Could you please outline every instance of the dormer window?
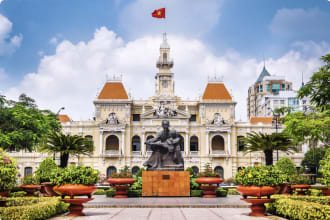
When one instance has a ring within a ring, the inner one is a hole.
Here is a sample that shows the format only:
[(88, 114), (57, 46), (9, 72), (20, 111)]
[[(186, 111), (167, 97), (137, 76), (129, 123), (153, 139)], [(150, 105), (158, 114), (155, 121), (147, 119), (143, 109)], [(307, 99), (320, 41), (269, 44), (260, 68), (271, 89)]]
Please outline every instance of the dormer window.
[(167, 53), (163, 53), (163, 62), (166, 63), (167, 63)]

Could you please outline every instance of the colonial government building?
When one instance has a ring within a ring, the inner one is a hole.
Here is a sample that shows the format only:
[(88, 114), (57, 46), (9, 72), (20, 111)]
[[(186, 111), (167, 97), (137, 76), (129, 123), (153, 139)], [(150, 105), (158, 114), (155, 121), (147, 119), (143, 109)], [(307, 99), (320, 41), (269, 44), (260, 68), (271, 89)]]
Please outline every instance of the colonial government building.
[[(143, 142), (153, 137), (161, 130), (161, 122), (164, 118), (170, 121), (170, 129), (175, 129), (182, 138), (181, 149), (185, 164), (185, 168), (191, 167), (197, 172), (203, 169), (204, 163), (210, 163), (215, 170), (221, 173), (225, 179), (233, 177), (239, 168), (259, 163), (264, 163), (264, 156), (262, 152), (243, 154), (242, 150), (244, 146), (238, 139), (251, 131), (271, 133), (275, 131), (272, 121), (272, 117), (252, 117), (246, 122), (235, 121), (235, 102), (222, 81), (216, 78), (209, 79), (202, 96), (197, 101), (184, 100), (175, 95), (175, 85), (174, 74), (171, 70), (174, 64), (171, 58), (170, 48), (165, 33), (160, 48), (160, 55), (156, 64), (158, 71), (155, 76), (155, 93), (146, 100), (134, 100), (129, 97), (120, 78), (115, 77), (105, 83), (103, 88), (93, 103), (95, 107), (95, 120), (89, 121), (71, 121), (67, 115), (60, 115), (59, 118), (62, 124), (64, 133), (81, 135), (92, 139), (94, 144), (94, 153), (90, 156), (70, 157), (70, 163), (79, 164), (92, 167), (109, 176), (126, 165), (130, 167), (133, 173), (137, 171), (148, 158), (151, 152)], [(40, 163), (47, 155), (34, 152), (30, 153), (22, 152), (9, 153), (19, 160), (21, 175), (35, 172)], [(289, 155), (298, 167), (307, 149), (307, 146), (303, 146), (299, 153)], [(280, 154), (281, 158), (287, 154)], [(273, 157), (276, 161), (276, 153)]]

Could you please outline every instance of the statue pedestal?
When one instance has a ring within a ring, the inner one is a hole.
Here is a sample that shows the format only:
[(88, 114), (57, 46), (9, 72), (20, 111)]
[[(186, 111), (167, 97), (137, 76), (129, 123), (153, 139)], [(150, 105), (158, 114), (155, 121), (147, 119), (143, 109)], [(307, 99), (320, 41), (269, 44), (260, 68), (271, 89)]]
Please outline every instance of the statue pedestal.
[(189, 171), (142, 171), (142, 196), (190, 196), (190, 175)]

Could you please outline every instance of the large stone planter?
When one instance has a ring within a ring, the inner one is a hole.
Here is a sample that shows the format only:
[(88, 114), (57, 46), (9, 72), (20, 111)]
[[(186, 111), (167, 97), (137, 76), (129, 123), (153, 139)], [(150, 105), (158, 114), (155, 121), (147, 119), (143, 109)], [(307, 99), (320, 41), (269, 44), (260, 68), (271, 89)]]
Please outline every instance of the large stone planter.
[(25, 196), (33, 197), (35, 192), (39, 191), (41, 187), (40, 185), (21, 185), (20, 188), (21, 188), (28, 194)]
[(321, 189), (323, 194), (326, 196), (330, 196), (330, 189), (327, 187), (322, 187)]
[(218, 177), (199, 177), (194, 181), (199, 184), (201, 189), (203, 190), (203, 198), (216, 198), (216, 190), (219, 186), (220, 183), (223, 182), (222, 178)]
[(48, 195), (49, 196), (53, 197), (54, 196), (58, 196), (58, 195), (53, 189), (54, 185), (53, 185), (49, 182), (44, 182), (43, 184), (42, 182), (42, 187), (43, 185), (44, 189)]
[(284, 183), (280, 185), (280, 189), (278, 193), (279, 194), (287, 195), (291, 195), (291, 191), (292, 191), (290, 183), (286, 182), (287, 183)]
[(0, 193), (0, 197), (8, 197), (8, 195), (10, 191), (11, 190), (5, 190), (1, 192)]
[(295, 185), (291, 185), (291, 188), (296, 190), (299, 196), (300, 195), (305, 195), (305, 193), (311, 186), (307, 184), (299, 184)]
[[(251, 212), (248, 214), (251, 216), (264, 216), (266, 215), (264, 203), (270, 202), (275, 200), (270, 198), (271, 195), (276, 193), (280, 190), (279, 186), (275, 187), (265, 186), (246, 186), (240, 185), (237, 187), (237, 191), (244, 197), (240, 200), (253, 204), (251, 206)], [(253, 196), (258, 198), (248, 198), (248, 196)], [(267, 196), (268, 198), (267, 199), (261, 198), (263, 196)]]
[[(90, 197), (93, 195), (97, 188), (95, 185), (70, 184), (65, 184), (58, 186), (54, 186), (53, 189), (56, 193), (60, 194), (62, 198), (61, 200), (65, 202), (70, 204), (69, 211), (70, 211), (68, 215), (66, 216), (83, 216), (85, 215), (82, 211), (84, 207), (83, 206), (82, 204), (94, 199)], [(88, 196), (88, 198), (74, 198), (74, 196), (81, 196), (84, 195)], [(70, 196), (70, 199), (66, 199), (65, 196)]]
[(114, 198), (128, 198), (127, 194), (130, 187), (135, 181), (133, 178), (110, 178), (106, 181), (117, 191), (115, 191), (115, 195)]

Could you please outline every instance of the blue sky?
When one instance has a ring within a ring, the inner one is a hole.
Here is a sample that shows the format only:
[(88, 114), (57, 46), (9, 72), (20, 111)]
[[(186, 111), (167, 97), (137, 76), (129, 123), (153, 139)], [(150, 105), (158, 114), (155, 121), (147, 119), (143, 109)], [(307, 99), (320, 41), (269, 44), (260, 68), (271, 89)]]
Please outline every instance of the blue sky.
[[(139, 0), (134, 1), (112, 0), (5, 0), (0, 3), (0, 13), (7, 21), (0, 23), (0, 55), (0, 90), (9, 97), (19, 92), (26, 92), (35, 98), (42, 106), (55, 109), (56, 105), (45, 102), (51, 95), (46, 98), (37, 96), (43, 90), (30, 91), (28, 87), (30, 81), (39, 77), (44, 79), (49, 72), (56, 70), (47, 64), (47, 60), (60, 57), (59, 48), (65, 47), (64, 42), (72, 44), (76, 50), (79, 46), (79, 42), (87, 44), (95, 39), (97, 31), (104, 27), (101, 32), (107, 33), (111, 31), (119, 42), (117, 46), (126, 49), (135, 44), (137, 48), (151, 44), (147, 40), (154, 40), (159, 46), (160, 34), (165, 30), (169, 35), (169, 43), (179, 41), (187, 42), (187, 47), (193, 44), (197, 49), (192, 51), (200, 52), (200, 57), (194, 55), (194, 59), (203, 61), (205, 71), (199, 70), (206, 75), (211, 75), (213, 70), (225, 76), (225, 84), (235, 93), (236, 100), (245, 108), (244, 102), (248, 85), (238, 92), (243, 87), (232, 79), (233, 74), (243, 74), (245, 64), (251, 84), (261, 70), (264, 54), (269, 71), (283, 75), (295, 73), (288, 78), (295, 79), (301, 70), (299, 64), (308, 62), (308, 69), (304, 67), (306, 77), (311, 75), (317, 68), (319, 57), (329, 51), (330, 37), (330, 2), (326, 0), (210, 0), (203, 1), (193, 0), (161, 0), (157, 1)], [(159, 48), (155, 47), (155, 54), (149, 60), (148, 69), (143, 67), (135, 73), (126, 68), (119, 69), (121, 61), (107, 60), (117, 68), (112, 69), (103, 64), (110, 75), (121, 71), (127, 80), (125, 85), (131, 89), (139, 97), (147, 98), (153, 94), (153, 88), (142, 92), (130, 82), (131, 75), (151, 71), (145, 75), (145, 84), (152, 83), (152, 75), (157, 71), (154, 66), (156, 54)], [(179, 54), (186, 57), (187, 48), (181, 47), (179, 43), (177, 48), (172, 47), (173, 55), (177, 53), (174, 61), (178, 60), (175, 71), (180, 93), (180, 84), (191, 69), (178, 68), (177, 65), (190, 65), (192, 60), (180, 59)], [(151, 17), (152, 10), (165, 6), (167, 11), (166, 22)], [(70, 113), (80, 118), (89, 118), (89, 113), (77, 114), (73, 105)], [(236, 73), (227, 72), (235, 69), (222, 67), (231, 65), (236, 66), (235, 62), (243, 67)], [(182, 97), (190, 93), (191, 88), (182, 89)], [(90, 91), (94, 96), (99, 85), (94, 85)], [(88, 76), (95, 74), (100, 79), (105, 77), (92, 71)], [(53, 94), (60, 95), (59, 91), (64, 89), (54, 89)], [(244, 118), (244, 113), (241, 109), (238, 114), (240, 118)], [(138, 56), (142, 55), (136, 51), (127, 51)], [(87, 76), (77, 74), (77, 80)], [(197, 90), (203, 90), (203, 85), (193, 84), (202, 88)], [(16, 43), (9, 42), (15, 37)], [(72, 70), (75, 65), (68, 64)], [(52, 75), (56, 84), (56, 76)], [(84, 105), (92, 105), (90, 101)], [(131, 60), (126, 60), (128, 66)], [(12, 23), (9, 29), (8, 22)], [(198, 75), (203, 73), (192, 73)], [(81, 101), (80, 105), (85, 104)]]

